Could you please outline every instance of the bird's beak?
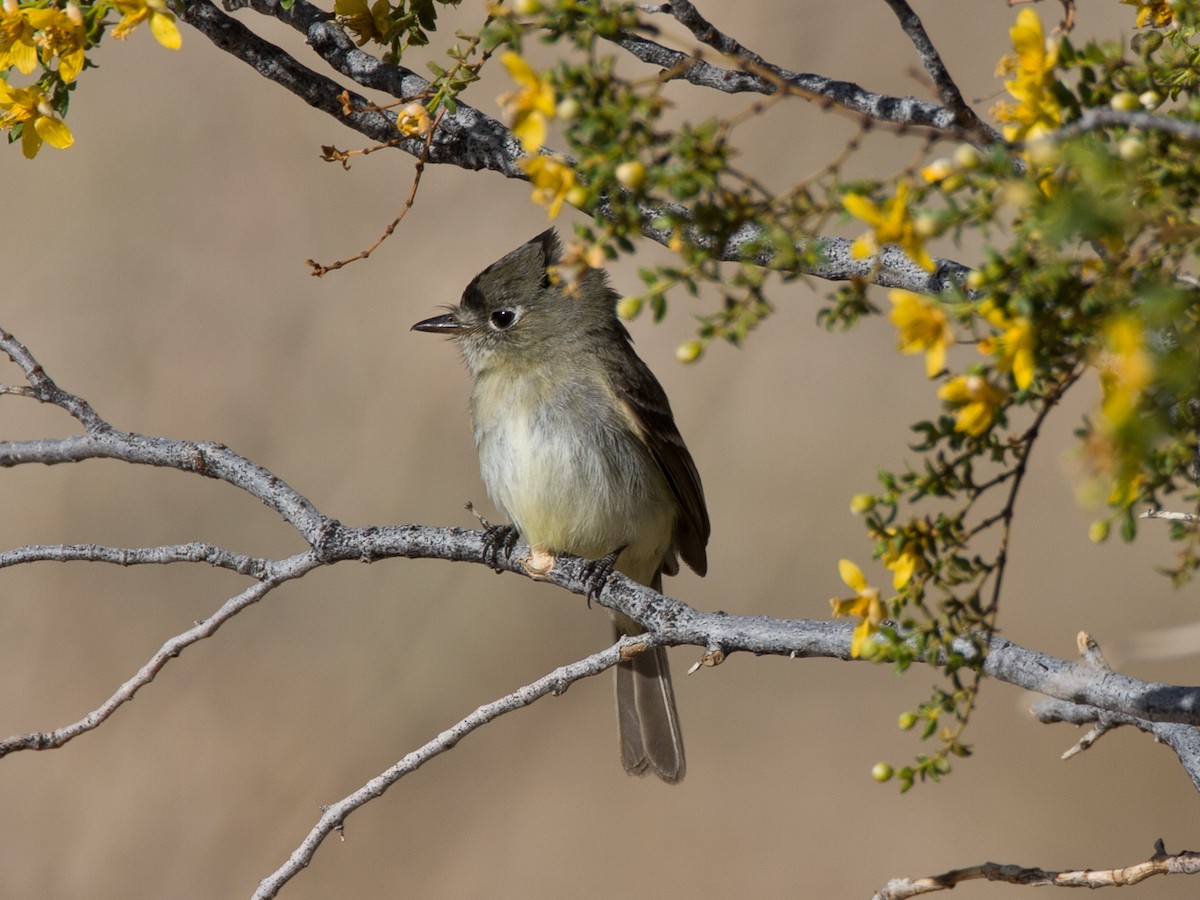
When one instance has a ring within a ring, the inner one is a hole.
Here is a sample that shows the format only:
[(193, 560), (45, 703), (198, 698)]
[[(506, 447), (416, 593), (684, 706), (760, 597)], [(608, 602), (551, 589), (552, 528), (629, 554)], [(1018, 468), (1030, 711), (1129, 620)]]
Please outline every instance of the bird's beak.
[(466, 331), (468, 326), (460, 322), (451, 314), (445, 314), (418, 322), (412, 326), (411, 330), (416, 331), (436, 333), (453, 336)]

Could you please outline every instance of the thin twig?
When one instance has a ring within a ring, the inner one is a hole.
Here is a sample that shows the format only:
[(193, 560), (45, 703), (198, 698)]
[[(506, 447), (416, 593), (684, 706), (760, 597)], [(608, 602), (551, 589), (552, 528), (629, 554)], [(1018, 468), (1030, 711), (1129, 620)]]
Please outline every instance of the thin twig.
[(387, 227), (374, 243), (354, 256), (326, 265), (320, 264), (308, 258), (305, 263), (313, 270), (309, 273), (318, 278), (331, 271), (336, 270), (356, 261), (367, 259), (385, 241), (389, 238), (414, 204), (426, 163), (428, 162), (433, 135), (445, 114), (444, 107), (438, 113), (425, 139), (424, 151), (416, 161), (414, 175), (410, 189), (401, 211)]
[(905, 900), (922, 894), (951, 889), (966, 881), (983, 880), (1022, 885), (1095, 888), (1129, 886), (1158, 875), (1200, 873), (1200, 854), (1191, 850), (1170, 855), (1156, 852), (1148, 861), (1116, 869), (1087, 869), (1068, 871), (1056, 871), (987, 862), (980, 865), (949, 871), (939, 875), (913, 879), (903, 878), (893, 880), (874, 894), (872, 900)]
[(322, 564), (316, 555), (310, 551), (280, 562), (271, 578), (256, 583), (227, 601), (211, 615), (188, 630), (167, 640), (155, 654), (100, 705), (75, 722), (48, 732), (34, 732), (15, 735), (0, 741), (0, 758), (16, 751), (54, 749), (99, 726), (123, 705), (132, 700), (138, 691), (152, 681), (166, 664), (189, 646), (213, 634), (232, 617), (257, 602), (282, 583), (302, 576)]
[(648, 635), (637, 637), (626, 637), (611, 647), (554, 670), (541, 678), (479, 708), (344, 798), (326, 807), (316, 824), (283, 865), (261, 881), (253, 896), (253, 900), (275, 897), (283, 886), (307, 866), (324, 840), (331, 834), (342, 829), (349, 815), (384, 792), (402, 778), (451, 748), (472, 732), (505, 714), (525, 707), (547, 695), (560, 695), (576, 681), (599, 674), (617, 664), (631, 648), (653, 646), (653, 641)]

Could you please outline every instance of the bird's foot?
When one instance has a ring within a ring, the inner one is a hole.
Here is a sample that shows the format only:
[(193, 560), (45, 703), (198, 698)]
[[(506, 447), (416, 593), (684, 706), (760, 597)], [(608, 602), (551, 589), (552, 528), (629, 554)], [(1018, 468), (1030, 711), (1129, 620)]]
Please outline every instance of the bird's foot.
[(614, 570), (618, 557), (626, 548), (622, 546), (597, 560), (590, 560), (584, 566), (582, 575), (586, 588), (585, 596), (590, 607), (591, 601), (599, 599), (600, 595)]

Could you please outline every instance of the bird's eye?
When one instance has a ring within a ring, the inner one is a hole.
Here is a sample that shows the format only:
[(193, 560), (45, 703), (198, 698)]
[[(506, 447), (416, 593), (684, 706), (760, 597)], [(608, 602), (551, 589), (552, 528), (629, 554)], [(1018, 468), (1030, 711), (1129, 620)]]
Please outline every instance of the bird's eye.
[(500, 309), (491, 313), (490, 320), (493, 327), (497, 330), (503, 331), (511, 327), (517, 321), (517, 315), (515, 311), (511, 309)]

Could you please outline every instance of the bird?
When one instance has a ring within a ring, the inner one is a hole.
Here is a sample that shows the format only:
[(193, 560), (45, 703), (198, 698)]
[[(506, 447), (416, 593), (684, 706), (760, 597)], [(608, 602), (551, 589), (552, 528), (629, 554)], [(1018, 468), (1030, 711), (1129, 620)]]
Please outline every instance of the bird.
[[(517, 533), (531, 547), (524, 568), (534, 576), (546, 574), (560, 553), (600, 561), (604, 578), (613, 569), (661, 593), (663, 575), (678, 574), (680, 558), (701, 577), (706, 574), (710, 523), (699, 474), (676, 425), (667, 396), (655, 376), (633, 349), (631, 336), (616, 314), (617, 295), (603, 270), (589, 267), (574, 279), (561, 272), (562, 245), (550, 228), (486, 267), (467, 286), (458, 305), (412, 326), (412, 330), (448, 336), (457, 344), (473, 380), (470, 409), (474, 440), (487, 493), (513, 525), (506, 535), (492, 534), (511, 550)], [(621, 760), (630, 775), (652, 774), (669, 784), (679, 783), (687, 767), (666, 650), (657, 645), (616, 665), (615, 692)], [(613, 613), (615, 635), (640, 634), (645, 630), (626, 615)]]

